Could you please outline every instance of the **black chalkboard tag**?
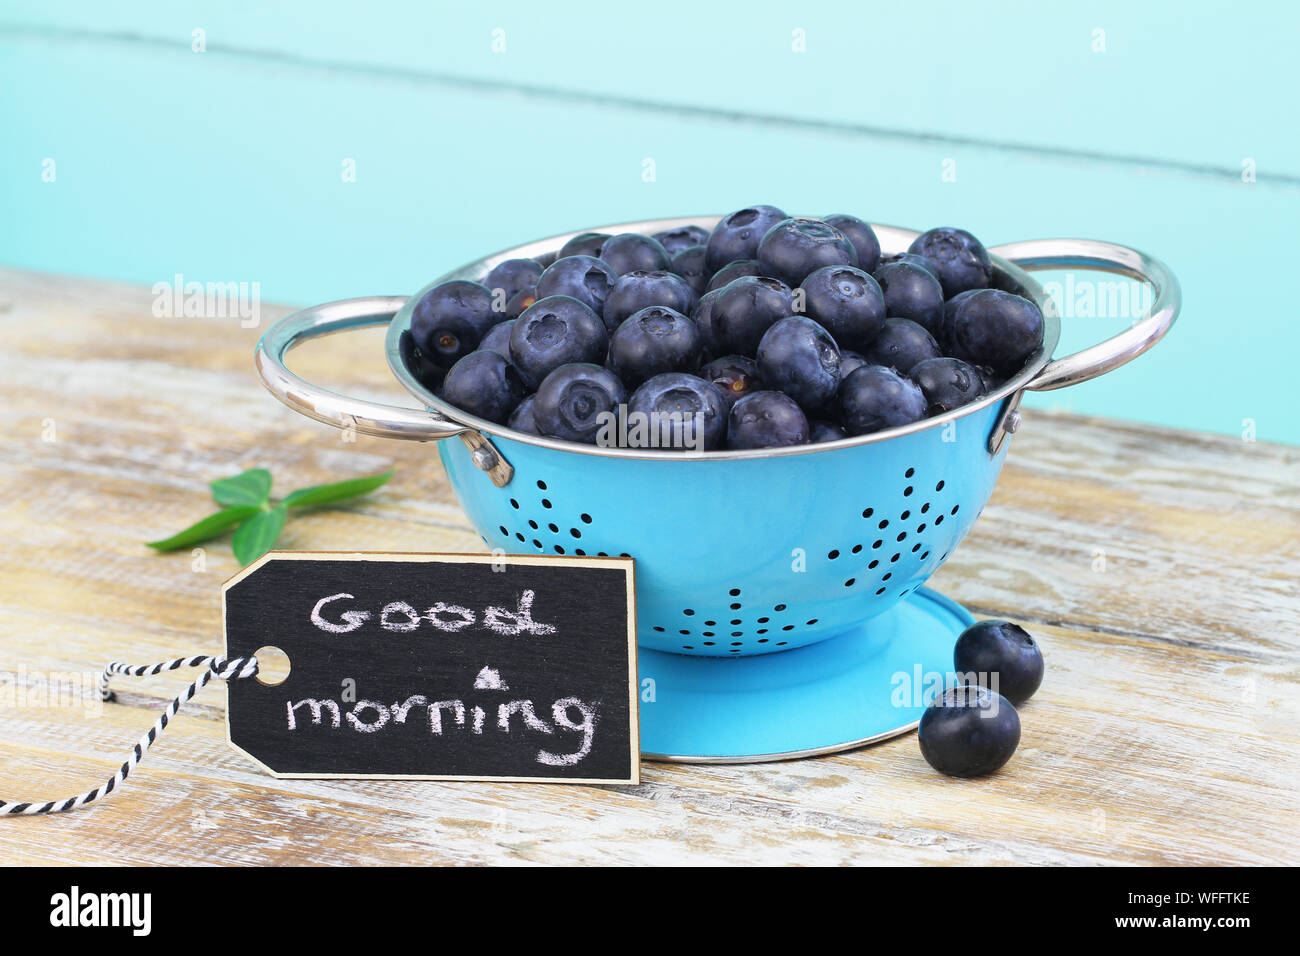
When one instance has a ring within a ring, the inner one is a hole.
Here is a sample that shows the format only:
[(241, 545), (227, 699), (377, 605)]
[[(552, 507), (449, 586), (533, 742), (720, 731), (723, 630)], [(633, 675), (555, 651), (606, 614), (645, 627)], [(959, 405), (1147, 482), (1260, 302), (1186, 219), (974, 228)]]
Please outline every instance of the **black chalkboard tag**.
[(627, 784), (640, 782), (633, 560), (624, 558), (388, 553), (272, 552), (225, 583), (223, 590), (226, 654), (230, 657), (257, 654), (270, 660), (276, 647), (288, 656), (289, 676), (272, 686), (262, 677), (230, 683), (227, 728), (230, 743), (277, 777), (379, 777)]

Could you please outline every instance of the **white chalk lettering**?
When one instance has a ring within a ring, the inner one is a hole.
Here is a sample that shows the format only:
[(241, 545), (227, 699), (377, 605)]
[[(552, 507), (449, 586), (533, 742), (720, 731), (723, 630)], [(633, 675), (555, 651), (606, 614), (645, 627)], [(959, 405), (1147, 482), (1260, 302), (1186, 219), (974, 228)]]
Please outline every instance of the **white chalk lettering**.
[[(596, 719), (595, 705), (590, 707), (576, 697), (558, 699), (554, 704), (552, 710), (553, 718), (557, 726), (568, 730), (582, 732), (583, 740), (580, 750), (569, 754), (557, 754), (542, 750), (537, 755), (538, 762), (550, 766), (572, 766), (580, 762), (590, 751), (594, 738)], [(568, 715), (569, 708), (577, 709), (583, 716), (580, 722), (574, 723)]]
[(430, 705), (429, 710), (430, 731), (436, 735), (442, 735), (443, 729), (441, 714), (444, 709), (452, 710), (457, 725), (464, 727), (466, 714), (463, 702), (459, 700), (452, 700), (448, 701), (440, 701)]
[(339, 705), (333, 700), (305, 699), (297, 702), (287, 701), (287, 726), (290, 731), (297, 729), (296, 710), (300, 707), (307, 706), (310, 710), (313, 725), (320, 725), (322, 721), (322, 713), (324, 708), (329, 708), (331, 712), (331, 727), (337, 730), (340, 726), (341, 716)]
[(341, 616), (344, 623), (340, 624), (331, 622), (324, 619), (321, 614), (323, 607), (328, 603), (341, 599), (353, 599), (354, 595), (347, 593), (340, 593), (320, 599), (314, 607), (311, 616), (312, 623), (321, 629), (333, 633), (345, 633), (355, 630), (371, 617), (370, 612), (352, 610), (343, 612)]
[[(390, 631), (405, 632), (413, 631), (418, 628), (421, 618), (412, 606), (404, 602), (398, 601), (387, 604), (381, 611), (380, 626)], [(401, 615), (406, 620), (394, 620), (394, 615)]]
[(551, 735), (555, 729), (537, 717), (532, 700), (519, 700), (500, 704), (498, 708), (498, 728), (508, 733), (510, 729), (510, 719), (513, 714), (520, 713), (525, 725), (530, 729)]
[(483, 624), (490, 629), (504, 635), (516, 635), (524, 633), (539, 635), (553, 634), (557, 628), (553, 625), (533, 621), (531, 610), (536, 596), (533, 590), (524, 590), (519, 597), (517, 611), (511, 611), (498, 607), (489, 607), (485, 610)]
[[(466, 607), (439, 602), (428, 609), (424, 616), (434, 627), (447, 632), (456, 632), (464, 629), (474, 624), (476, 620), (475, 613)], [(455, 615), (453, 619), (445, 619), (442, 615)]]

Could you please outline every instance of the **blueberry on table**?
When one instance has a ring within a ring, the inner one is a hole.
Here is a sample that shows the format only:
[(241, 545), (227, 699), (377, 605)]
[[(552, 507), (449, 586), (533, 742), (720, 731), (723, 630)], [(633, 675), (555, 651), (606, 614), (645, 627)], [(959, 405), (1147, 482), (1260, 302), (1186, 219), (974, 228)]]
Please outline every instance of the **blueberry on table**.
[(586, 363), (576, 363), (560, 366), (548, 374), (537, 390), (534, 407), (535, 419), (542, 435), (580, 443), (595, 444), (600, 430), (608, 425), (620, 405), (627, 401), (627, 391), (621, 380), (612, 372), (598, 365)]
[(880, 264), (873, 274), (883, 292), (888, 316), (912, 319), (933, 333), (937, 330), (943, 312), (944, 300), (943, 290), (939, 280), (923, 267), (912, 262), (899, 260)]
[(575, 236), (567, 241), (560, 249), (557, 256), (557, 260), (566, 257), (583, 255), (584, 256), (599, 257), (605, 241), (611, 237), (610, 235), (596, 232), (585, 232)]
[(795, 446), (808, 443), (810, 427), (806, 416), (795, 401), (783, 393), (774, 391), (758, 391), (741, 398), (732, 407), (729, 415), (727, 445), (729, 449), (738, 450)]
[(767, 388), (778, 390), (791, 397), (806, 411), (823, 408), (835, 395), (840, 383), (840, 351), (833, 337), (819, 324), (806, 317), (792, 316), (775, 322), (762, 337), (757, 352), (760, 373)]
[[(1034, 694), (1041, 684), (1045, 667), (1041, 649), (1030, 634), (1017, 624), (1001, 620), (983, 620), (965, 629), (959, 637), (954, 650), (955, 671), (968, 683), (979, 683), (996, 691), (1015, 705), (1020, 705)], [(997, 675), (997, 683), (993, 684), (993, 675)]]
[(847, 434), (853, 436), (871, 433), (905, 425), (926, 418), (927, 404), (924, 394), (917, 384), (892, 369), (877, 365), (867, 365), (855, 370), (842, 381), (838, 395), (841, 421)]
[(951, 357), (941, 357), (920, 362), (912, 368), (909, 377), (919, 385), (926, 398), (929, 416), (938, 415), (973, 402), (985, 394), (983, 379), (978, 370), (963, 360)]
[(706, 265), (715, 272), (734, 260), (755, 259), (760, 241), (771, 227), (788, 218), (782, 210), (768, 205), (757, 205), (736, 211), (723, 218), (713, 230), (707, 243)]
[(603, 361), (608, 344), (608, 334), (600, 317), (585, 304), (569, 296), (553, 295), (538, 300), (515, 320), (511, 330), (510, 357), (526, 385), (536, 387), (553, 370), (565, 364)]
[(671, 263), (671, 256), (657, 240), (649, 236), (637, 233), (624, 233), (612, 237), (605, 241), (599, 257), (620, 275), (636, 270), (647, 271), (668, 271)]
[(612, 332), (626, 319), (635, 313), (652, 306), (661, 306), (689, 315), (697, 303), (697, 295), (684, 278), (671, 272), (634, 270), (621, 276), (607, 296), (602, 314), (607, 328)]
[(652, 306), (638, 311), (620, 324), (609, 338), (607, 367), (632, 388), (659, 373), (693, 370), (699, 366), (703, 350), (703, 341), (695, 322), (675, 309), (659, 306)]
[(726, 440), (729, 407), (719, 388), (710, 382), (691, 374), (672, 372), (654, 375), (638, 387), (628, 402), (629, 420), (634, 413), (645, 425), (644, 435), (635, 424), (629, 425), (629, 447), (652, 447), (706, 451), (722, 448)]
[(714, 291), (724, 287), (737, 278), (762, 275), (761, 267), (756, 259), (740, 259), (728, 263), (714, 273), (707, 285), (706, 291)]
[(1019, 744), (1021, 729), (1019, 717), (1012, 703), (998, 694), (976, 685), (963, 685), (946, 690), (924, 712), (920, 720), (918, 738), (922, 755), (933, 768), (947, 775), (957, 777), (973, 777), (987, 775), (999, 769), (1009, 760)]
[(708, 230), (696, 225), (688, 225), (682, 227), (663, 231), (653, 234), (652, 238), (658, 241), (670, 255), (674, 255), (692, 246), (702, 246), (706, 244), (710, 234)]
[(485, 285), (464, 280), (454, 280), (437, 285), (424, 294), (414, 307), (411, 320), (411, 331), (415, 342), (427, 360), (445, 369), (449, 368), (460, 358), (474, 350), (482, 337), (502, 316), (492, 311), (492, 294)]
[(1044, 319), (1038, 306), (1028, 299), (1012, 293), (993, 289), (980, 289), (961, 294), (953, 300), (951, 311), (945, 309), (944, 327), (945, 343), (951, 354), (988, 367), (997, 375), (1008, 377), (1021, 369), (1027, 359), (1042, 347), (1044, 336)]
[(860, 354), (851, 350), (841, 349), (841, 381), (854, 371), (863, 366), (875, 363), (870, 363)]
[(542, 435), (536, 422), (535, 415), (535, 405), (536, 399), (535, 394), (526, 397), (519, 403), (511, 414), (506, 424), (510, 429), (534, 435)]
[(903, 375), (908, 375), (917, 364), (924, 360), (941, 357), (942, 352), (934, 336), (922, 326), (909, 319), (891, 318), (885, 321), (880, 332), (870, 346), (862, 353), (867, 362), (891, 368)]
[(944, 227), (929, 230), (917, 237), (909, 247), (909, 252), (924, 256), (935, 263), (946, 299), (966, 290), (988, 287), (992, 277), (992, 264), (988, 253), (982, 243), (969, 232), (956, 228)]
[(566, 295), (578, 299), (598, 314), (602, 312), (606, 298), (618, 279), (618, 275), (605, 261), (586, 255), (575, 255), (560, 258), (545, 270), (537, 282), (536, 295), (540, 298), (555, 295)]
[(510, 347), (510, 335), (515, 321), (512, 319), (495, 324), (482, 338), (478, 347), (478, 351), (491, 350), (496, 352), (508, 360), (511, 358)]
[(483, 283), (491, 291), (501, 290), (500, 296), (503, 301), (507, 301), (523, 290), (534, 288), (543, 271), (542, 267), (536, 260), (529, 258), (517, 258), (507, 260), (499, 264), (488, 273)]
[(756, 257), (764, 274), (776, 277), (793, 287), (799, 285), (811, 272), (826, 266), (857, 266), (857, 254), (851, 242), (838, 230), (820, 220), (799, 218), (785, 220), (772, 227), (761, 240)]
[(711, 382), (721, 390), (729, 408), (746, 395), (765, 389), (756, 359), (737, 355), (728, 355), (713, 360), (702, 366), (699, 371), (699, 376)]
[(851, 266), (826, 266), (811, 272), (802, 281), (804, 313), (828, 330), (841, 346), (859, 348), (869, 345), (880, 332), (886, 318), (886, 306), (883, 293), (877, 281), (867, 272)]
[(844, 429), (833, 423), (821, 420), (810, 423), (809, 443), (820, 443), (840, 440), (849, 437)]
[(880, 245), (872, 227), (862, 219), (847, 214), (835, 214), (823, 217), (823, 221), (840, 231), (852, 244), (857, 255), (857, 266), (865, 271), (870, 272), (876, 268), (880, 258)]
[(504, 424), (524, 395), (524, 386), (516, 369), (498, 352), (490, 350), (478, 350), (460, 359), (447, 373), (439, 396), (457, 408), (477, 417), (499, 424)]
[(702, 244), (685, 248), (673, 254), (670, 266), (671, 272), (683, 278), (695, 293), (697, 297), (706, 293), (712, 273), (705, 265), (706, 248)]
[(772, 277), (750, 276), (736, 279), (720, 290), (717, 298), (711, 305), (712, 334), (718, 350), (745, 355), (755, 355), (762, 336), (777, 320), (795, 314), (792, 288)]

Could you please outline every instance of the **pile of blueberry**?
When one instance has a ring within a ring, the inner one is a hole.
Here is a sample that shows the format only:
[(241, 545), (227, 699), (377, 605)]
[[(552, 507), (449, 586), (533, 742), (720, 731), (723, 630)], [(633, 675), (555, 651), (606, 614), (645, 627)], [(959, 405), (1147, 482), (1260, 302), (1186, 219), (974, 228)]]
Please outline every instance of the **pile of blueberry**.
[(1043, 342), (1043, 317), (1035, 303), (990, 285), (994, 274), (986, 248), (972, 234), (956, 228), (935, 228), (919, 236), (905, 253), (884, 258), (870, 224), (843, 213), (819, 219), (791, 218), (775, 207), (759, 205), (726, 215), (711, 232), (694, 225), (648, 235), (584, 233), (572, 238), (553, 256), (505, 260), (479, 282), (455, 280), (431, 288), (414, 306), (408, 364), (423, 384), (448, 403), (481, 418), (525, 432), (586, 444), (608, 439), (601, 426), (622, 407), (646, 420), (682, 430), (671, 444), (700, 450), (764, 448), (830, 441), (904, 425), (974, 402), (1020, 370)]
[(994, 772), (1008, 761), (1020, 743), (1021, 725), (1016, 708), (1026, 702), (1039, 688), (1045, 669), (1042, 653), (1034, 638), (1017, 624), (1002, 620), (985, 620), (968, 627), (960, 636), (954, 648), (954, 667), (962, 682), (946, 690), (927, 707), (920, 720), (918, 737), (922, 755), (934, 768), (947, 775), (961, 777), (981, 776)]

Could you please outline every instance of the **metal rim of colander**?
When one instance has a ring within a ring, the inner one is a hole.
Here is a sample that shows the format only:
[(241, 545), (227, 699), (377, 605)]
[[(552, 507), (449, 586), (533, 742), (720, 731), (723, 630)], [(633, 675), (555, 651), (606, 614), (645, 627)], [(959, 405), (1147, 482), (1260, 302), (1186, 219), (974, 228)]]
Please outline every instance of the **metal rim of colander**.
[[(417, 380), (402, 358), (401, 337), (409, 328), (414, 306), (427, 290), (440, 283), (458, 279), (477, 280), (497, 264), (512, 258), (525, 258), (556, 251), (566, 240), (586, 232), (651, 234), (695, 224), (711, 230), (722, 216), (693, 216), (619, 223), (562, 233), (506, 249), (468, 263), (433, 280), (408, 299), (389, 324), (385, 346), (389, 366), (400, 383), (422, 403), (454, 425), (462, 425), (479, 432), (538, 447), (593, 456), (658, 461), (754, 459), (818, 453), (876, 443), (935, 428), (977, 412), (1023, 390), (1050, 360), (1060, 337), (1060, 322), (1045, 291), (1029, 274), (1000, 256), (990, 255), (997, 276), (1004, 278), (1024, 291), (1043, 312), (1045, 341), (1019, 372), (986, 396), (959, 408), (903, 426), (835, 441), (789, 447), (716, 451), (662, 450), (610, 447), (577, 443), (516, 431), (462, 411), (437, 397)], [(884, 255), (902, 252), (921, 232), (895, 226), (872, 223)]]

